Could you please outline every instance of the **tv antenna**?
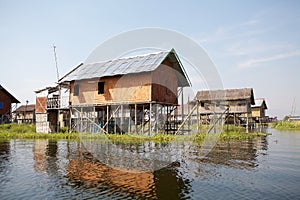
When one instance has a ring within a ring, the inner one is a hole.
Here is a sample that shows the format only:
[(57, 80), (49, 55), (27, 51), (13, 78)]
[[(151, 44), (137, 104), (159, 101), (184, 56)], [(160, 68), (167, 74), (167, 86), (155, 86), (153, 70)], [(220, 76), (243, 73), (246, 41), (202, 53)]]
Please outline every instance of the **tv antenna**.
[(293, 105), (292, 103), (292, 108), (290, 116), (294, 116), (295, 115), (296, 107), (296, 99), (294, 96)]
[(55, 60), (56, 71), (57, 77), (57, 81), (59, 81), (59, 73), (57, 60), (56, 47), (53, 43), (54, 56)]

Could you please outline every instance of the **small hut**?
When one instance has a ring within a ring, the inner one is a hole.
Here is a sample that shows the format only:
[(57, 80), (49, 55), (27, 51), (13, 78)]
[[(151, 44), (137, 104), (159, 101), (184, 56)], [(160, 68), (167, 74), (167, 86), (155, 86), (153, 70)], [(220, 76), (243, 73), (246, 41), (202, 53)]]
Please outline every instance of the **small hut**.
[(198, 91), (195, 98), (199, 105), (200, 121), (202, 123), (209, 123), (212, 115), (219, 114), (224, 114), (227, 123), (238, 124), (240, 125), (245, 124), (245, 125), (249, 123), (248, 119), (251, 113), (251, 105), (255, 105), (254, 99), (253, 88), (243, 88), (241, 89), (234, 89), (216, 90), (212, 90)]
[(14, 113), (16, 118), (16, 122), (19, 124), (23, 123), (27, 123), (32, 124), (30, 123), (35, 123), (35, 104), (26, 105), (28, 104), (24, 105), (22, 105), (15, 110)]
[(252, 111), (251, 116), (252, 114), (253, 121), (254, 119), (256, 123), (266, 123), (267, 121), (266, 110), (268, 109), (266, 103), (265, 99), (263, 98), (259, 98), (255, 99), (255, 105), (252, 105), (251, 107)]
[(12, 106), (13, 102), (16, 106), (19, 102), (20, 103), (12, 94), (7, 91), (4, 87), (0, 85), (0, 124), (6, 123), (10, 123), (12, 120)]

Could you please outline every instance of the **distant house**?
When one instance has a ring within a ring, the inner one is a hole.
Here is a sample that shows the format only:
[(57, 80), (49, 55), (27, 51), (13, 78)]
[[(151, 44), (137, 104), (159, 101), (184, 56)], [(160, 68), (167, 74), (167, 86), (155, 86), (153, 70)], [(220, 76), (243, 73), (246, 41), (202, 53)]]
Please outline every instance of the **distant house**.
[(242, 117), (246, 117), (251, 114), (251, 105), (255, 105), (254, 99), (253, 88), (243, 88), (241, 89), (236, 89), (214, 90), (210, 90), (198, 91), (196, 95), (195, 99), (199, 104), (199, 111), (201, 120), (205, 122), (205, 123), (209, 122), (211, 116), (215, 114), (223, 114), (227, 117), (227, 122), (235, 123), (241, 123)]
[[(173, 50), (126, 58), (121, 58), (113, 60), (94, 63), (81, 64), (68, 73), (59, 80), (59, 88), (65, 87), (67, 91), (63, 92), (58, 88), (49, 88), (45, 90), (37, 91), (37, 105), (36, 109), (37, 117), (37, 131), (39, 124), (50, 124), (50, 126), (59, 124), (59, 116), (62, 108), (61, 103), (63, 94), (68, 94), (69, 123), (69, 127), (79, 132), (94, 132), (105, 131), (111, 133), (139, 133), (147, 133), (149, 134), (168, 131), (176, 129), (176, 127), (168, 127), (172, 113), (178, 105), (178, 90), (190, 86), (190, 82), (176, 52)], [(52, 128), (51, 132), (56, 128)]]
[(12, 104), (15, 104), (20, 103), (17, 99), (2, 86), (0, 84), (0, 124), (7, 123), (11, 122), (12, 120)]
[(63, 85), (57, 85), (55, 86), (51, 86), (35, 91), (36, 95), (36, 103), (35, 107), (36, 121), (36, 131), (39, 132), (45, 133), (58, 132), (60, 127), (69, 126), (70, 117), (69, 106), (69, 91), (67, 86), (67, 88)]
[(265, 99), (263, 98), (258, 98), (256, 99), (255, 100), (255, 105), (252, 105), (251, 108), (252, 110), (251, 115), (253, 119), (257, 122), (267, 122), (266, 110), (268, 109), (266, 103)]
[(22, 105), (15, 110), (14, 112), (16, 121), (18, 124), (25, 123), (35, 123), (35, 104), (31, 104), (29, 105)]

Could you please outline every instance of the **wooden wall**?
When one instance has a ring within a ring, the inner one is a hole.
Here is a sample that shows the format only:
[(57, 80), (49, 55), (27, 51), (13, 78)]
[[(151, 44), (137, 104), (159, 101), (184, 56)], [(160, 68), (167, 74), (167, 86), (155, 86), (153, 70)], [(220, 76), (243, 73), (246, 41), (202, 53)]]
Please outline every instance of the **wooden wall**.
[(169, 103), (178, 104), (177, 93), (178, 83), (178, 79), (175, 70), (174, 70), (170, 67), (166, 65), (162, 65), (152, 72), (152, 82), (151, 95), (152, 101), (162, 102)]
[(9, 96), (1, 90), (0, 91), (0, 102), (2, 102), (2, 108), (0, 110), (0, 114), (9, 114), (10, 116), (11, 112), (11, 100)]
[(265, 109), (261, 106), (259, 107), (252, 107), (252, 117), (265, 117)]
[(36, 105), (35, 110), (36, 108), (36, 113), (46, 113), (47, 103), (47, 97), (36, 97)]
[[(248, 101), (248, 99), (246, 100), (235, 100), (229, 101), (217, 102), (221, 105), (223, 104), (225, 105), (229, 105), (229, 113), (251, 113), (251, 105), (250, 98)], [(218, 113), (222, 112), (228, 107), (223, 106), (216, 106), (216, 109), (215, 106), (210, 102), (203, 102), (199, 110), (200, 112), (200, 114), (212, 114), (214, 111)]]
[[(132, 103), (143, 102), (148, 102), (153, 101), (171, 103), (177, 104), (177, 87), (178, 83), (177, 78), (175, 71), (166, 66), (161, 65), (159, 68), (152, 72), (148, 72), (135, 74), (131, 74), (120, 76), (106, 77), (94, 79), (87, 80), (75, 81), (71, 82), (70, 89), (70, 101), (72, 105), (82, 105), (114, 103), (128, 102)], [(104, 82), (104, 94), (98, 94), (98, 82)], [(79, 95), (74, 97), (74, 85), (79, 84)]]

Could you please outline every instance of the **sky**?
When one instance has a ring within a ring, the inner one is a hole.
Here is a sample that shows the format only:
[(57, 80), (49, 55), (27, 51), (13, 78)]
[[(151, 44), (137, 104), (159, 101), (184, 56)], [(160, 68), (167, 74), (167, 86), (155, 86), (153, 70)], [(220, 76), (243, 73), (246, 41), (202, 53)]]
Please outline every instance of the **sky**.
[(53, 47), (55, 43), (60, 77), (85, 60), (97, 46), (116, 35), (135, 29), (154, 27), (176, 31), (190, 38), (205, 50), (215, 65), (221, 77), (224, 88), (240, 88), (249, 87), (253, 88), (255, 98), (265, 98), (268, 106), (267, 115), (282, 118), (292, 112), (293, 103), (295, 107), (295, 115), (300, 115), (300, 1), (294, 0), (234, 1), (145, 1), (141, 0), (133, 1), (54, 1), (30, 1), (0, 0), (0, 61), (1, 76), (0, 84), (24, 104), (28, 100), (30, 104), (35, 102), (35, 90), (43, 88), (57, 81)]

